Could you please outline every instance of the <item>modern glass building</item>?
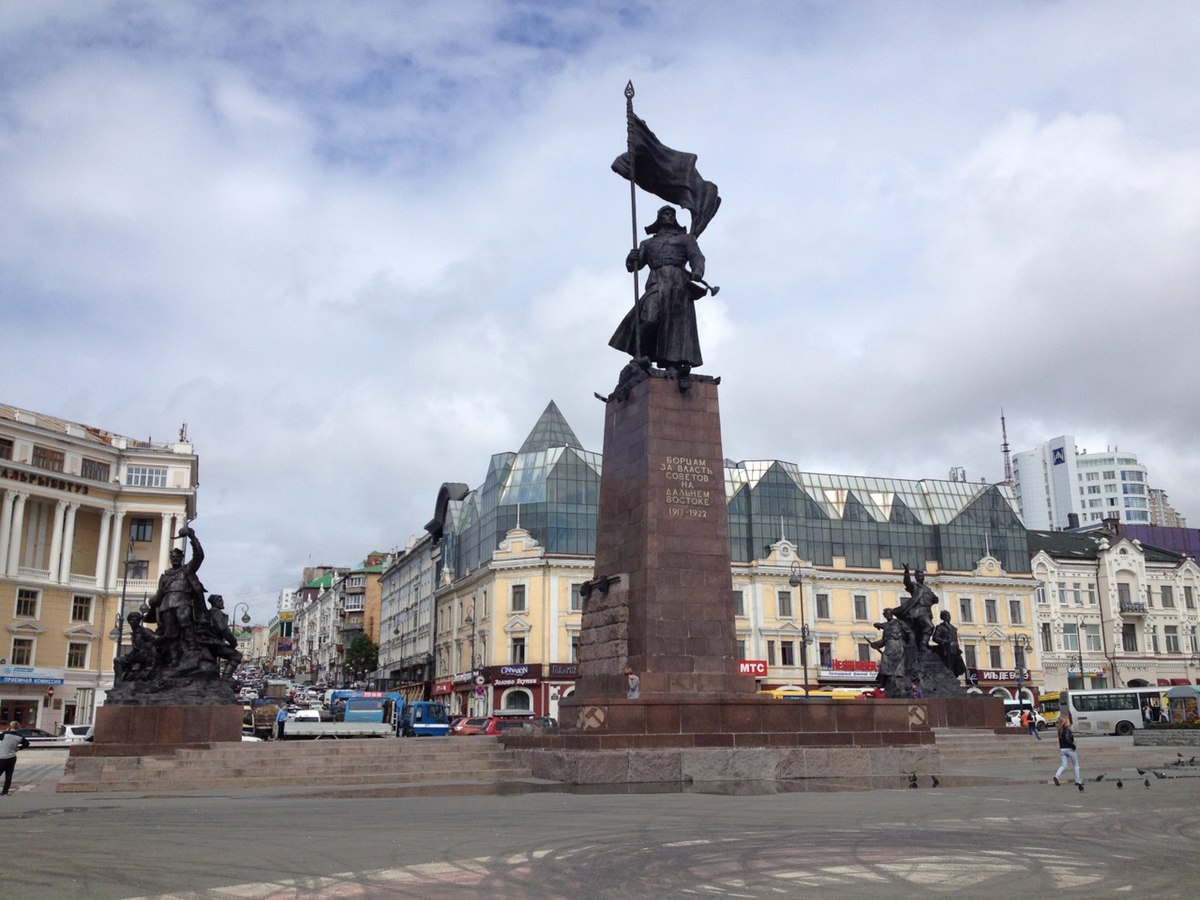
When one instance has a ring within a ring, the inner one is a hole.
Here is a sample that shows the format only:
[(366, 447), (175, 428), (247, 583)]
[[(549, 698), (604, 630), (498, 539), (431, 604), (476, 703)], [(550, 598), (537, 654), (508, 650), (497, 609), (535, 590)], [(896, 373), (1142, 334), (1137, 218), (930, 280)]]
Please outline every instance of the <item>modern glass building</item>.
[(1011, 490), (1003, 485), (949, 481), (913, 480), (806, 473), (793, 464), (775, 460), (734, 462), (725, 461), (732, 562), (746, 562), (767, 557), (770, 545), (785, 537), (796, 544), (799, 556), (818, 566), (831, 566), (835, 557), (843, 558), (847, 567), (877, 569), (883, 559), (917, 568), (936, 561), (940, 570), (971, 571), (983, 556), (993, 556), (1011, 573), (1029, 573), (1028, 541)]
[(593, 555), (595, 550), (600, 488), (601, 453), (585, 450), (552, 400), (518, 451), (493, 454), (483, 485), (470, 492), (464, 484), (443, 484), (434, 520), (426, 527), (441, 544), (440, 577), (447, 571), (455, 579), (490, 563), (492, 555), (509, 530), (519, 526), (530, 532), (548, 554)]
[[(735, 563), (767, 558), (770, 545), (785, 537), (796, 544), (800, 556), (818, 566), (832, 566), (838, 557), (850, 568), (879, 569), (882, 560), (915, 568), (934, 562), (943, 571), (972, 571), (983, 556), (995, 557), (1010, 574), (1030, 572), (1028, 543), (1011, 488), (995, 484), (804, 473), (793, 463), (774, 460), (724, 461), (732, 559)], [(602, 457), (584, 449), (555, 404), (551, 401), (518, 452), (493, 455), (483, 485), (472, 491), (462, 484), (443, 484), (435, 519), (426, 527), (441, 544), (441, 567), (454, 579), (487, 564), (508, 530), (518, 525), (529, 531), (549, 554), (593, 555), (595, 547)]]

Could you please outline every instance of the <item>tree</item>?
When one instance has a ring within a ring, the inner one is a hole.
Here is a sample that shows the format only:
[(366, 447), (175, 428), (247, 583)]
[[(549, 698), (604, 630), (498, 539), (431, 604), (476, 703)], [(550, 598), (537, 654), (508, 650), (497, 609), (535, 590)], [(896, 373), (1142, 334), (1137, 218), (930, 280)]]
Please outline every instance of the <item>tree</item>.
[(369, 677), (378, 667), (378, 658), (379, 646), (365, 634), (359, 634), (354, 639), (345, 653), (344, 662), (347, 673), (360, 674), (364, 677)]

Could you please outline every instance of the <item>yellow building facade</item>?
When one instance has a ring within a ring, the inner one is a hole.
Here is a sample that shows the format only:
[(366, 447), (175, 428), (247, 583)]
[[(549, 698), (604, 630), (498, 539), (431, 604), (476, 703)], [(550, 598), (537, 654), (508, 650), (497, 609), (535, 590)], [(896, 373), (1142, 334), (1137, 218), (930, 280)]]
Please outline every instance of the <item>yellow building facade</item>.
[(0, 403), (0, 649), (0, 723), (16, 720), (53, 732), (63, 725), (90, 722), (111, 681), (117, 638), (127, 636), (127, 625), (116, 630), (123, 604), (126, 612), (134, 610), (155, 590), (158, 576), (168, 565), (173, 535), (195, 517), (198, 459), (182, 428), (179, 441), (168, 443), (142, 441)]

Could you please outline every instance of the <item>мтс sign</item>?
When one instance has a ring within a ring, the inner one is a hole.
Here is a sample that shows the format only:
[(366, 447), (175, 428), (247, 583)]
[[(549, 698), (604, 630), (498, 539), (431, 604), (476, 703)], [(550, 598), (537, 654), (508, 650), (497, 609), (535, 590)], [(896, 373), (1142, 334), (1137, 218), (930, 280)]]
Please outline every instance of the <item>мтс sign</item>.
[(746, 674), (758, 677), (766, 677), (768, 673), (768, 666), (766, 661), (762, 660), (741, 660), (739, 663), (739, 674)]

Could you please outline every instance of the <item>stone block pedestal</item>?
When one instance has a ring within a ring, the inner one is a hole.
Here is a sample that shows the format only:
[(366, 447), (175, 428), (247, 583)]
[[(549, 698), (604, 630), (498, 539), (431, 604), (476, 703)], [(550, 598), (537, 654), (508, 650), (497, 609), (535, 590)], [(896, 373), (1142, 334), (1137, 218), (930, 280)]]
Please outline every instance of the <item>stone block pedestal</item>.
[(218, 743), (241, 741), (243, 709), (241, 704), (170, 706), (139, 706), (105, 705), (97, 709), (94, 742), (72, 746), (72, 756), (128, 756), (170, 754), (179, 749), (211, 746)]

